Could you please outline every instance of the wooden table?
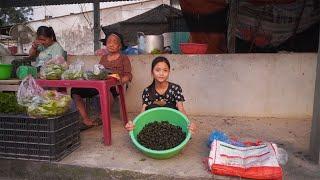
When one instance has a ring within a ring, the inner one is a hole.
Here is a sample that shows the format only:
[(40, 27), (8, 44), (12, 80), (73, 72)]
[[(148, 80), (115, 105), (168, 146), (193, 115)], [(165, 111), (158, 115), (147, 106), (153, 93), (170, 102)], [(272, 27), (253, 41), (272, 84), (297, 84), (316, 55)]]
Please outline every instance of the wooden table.
[(110, 88), (113, 86), (117, 86), (119, 91), (120, 99), (120, 103), (122, 115), (122, 120), (123, 118), (124, 123), (127, 123), (127, 114), (126, 110), (124, 94), (124, 90), (123, 88), (124, 84), (120, 84), (115, 78), (110, 78), (106, 80), (36, 80), (36, 81), (40, 86), (45, 87), (54, 87), (77, 88), (92, 88), (96, 89), (99, 93), (100, 97), (100, 103), (102, 116), (103, 128), (104, 144), (107, 145), (111, 145), (111, 132), (110, 103), (109, 98), (110, 92)]
[(0, 92), (3, 91), (18, 91), (18, 88), (21, 82), (21, 80), (17, 79), (11, 79), (9, 80), (0, 80)]

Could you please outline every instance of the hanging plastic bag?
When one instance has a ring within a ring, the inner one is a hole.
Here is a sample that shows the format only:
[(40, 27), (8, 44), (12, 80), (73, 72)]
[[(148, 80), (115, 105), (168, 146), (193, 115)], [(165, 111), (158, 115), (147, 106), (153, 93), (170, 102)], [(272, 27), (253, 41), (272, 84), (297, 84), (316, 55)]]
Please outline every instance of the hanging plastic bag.
[(69, 69), (63, 72), (62, 76), (61, 77), (62, 79), (69, 80), (79, 80), (83, 79), (84, 70), (83, 72), (84, 64), (84, 62), (80, 60), (78, 60), (73, 63), (69, 65)]
[(42, 79), (53, 80), (57, 80), (61, 79), (61, 76), (64, 71), (68, 68), (68, 66), (65, 60), (62, 56), (58, 56), (48, 61), (41, 67), (40, 72), (40, 78)]
[(21, 83), (18, 89), (17, 96), (17, 100), (19, 104), (23, 106), (27, 106), (31, 105), (32, 101), (32, 100), (35, 96), (39, 96), (44, 92), (43, 88), (38, 85), (35, 80), (31, 75), (28, 75)]

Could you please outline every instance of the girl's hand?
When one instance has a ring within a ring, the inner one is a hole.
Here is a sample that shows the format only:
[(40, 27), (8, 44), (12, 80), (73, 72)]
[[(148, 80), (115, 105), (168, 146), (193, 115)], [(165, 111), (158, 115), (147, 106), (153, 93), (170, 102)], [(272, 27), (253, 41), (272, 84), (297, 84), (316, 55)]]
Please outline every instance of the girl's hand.
[(125, 126), (125, 128), (129, 131), (130, 131), (134, 129), (134, 125), (132, 121), (128, 121), (128, 122)]
[(188, 128), (192, 135), (193, 134), (194, 134), (196, 130), (196, 125), (192, 122), (191, 122)]

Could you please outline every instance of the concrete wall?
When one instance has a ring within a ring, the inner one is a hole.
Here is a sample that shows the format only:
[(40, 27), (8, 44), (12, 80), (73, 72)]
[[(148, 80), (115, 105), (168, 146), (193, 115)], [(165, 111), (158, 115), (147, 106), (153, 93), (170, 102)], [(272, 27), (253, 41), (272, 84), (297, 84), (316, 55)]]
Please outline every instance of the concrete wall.
[[(303, 53), (299, 54), (292, 53), (288, 54), (232, 54), (210, 55), (166, 55), (171, 62), (172, 70), (170, 76), (170, 81), (180, 84), (182, 86), (186, 100), (185, 105), (188, 114), (209, 115), (252, 116), (283, 117), (310, 117), (312, 114), (317, 54), (313, 53)], [(128, 111), (133, 112), (140, 111), (141, 105), (141, 94), (143, 89), (150, 84), (152, 80), (150, 72), (151, 62), (154, 56), (148, 55), (130, 56), (133, 68), (133, 80), (129, 88), (126, 96)], [(87, 65), (93, 64), (99, 60), (99, 57), (89, 56), (85, 57), (75, 56), (69, 60), (79, 59), (83, 59), (87, 61)]]
[[(57, 37), (58, 42), (60, 43), (69, 54), (76, 55), (87, 55), (94, 54), (93, 37), (93, 11), (83, 13), (70, 15), (35, 21), (29, 22), (28, 25), (32, 27), (35, 31), (40, 26), (44, 25), (53, 27)], [(115, 7), (101, 9), (100, 16), (101, 26), (105, 26), (125, 20), (150, 10), (162, 4), (170, 4), (170, 0), (152, 0), (143, 2)], [(29, 45), (24, 45), (25, 52), (28, 52), (31, 46), (31, 42)], [(101, 32), (102, 37), (104, 37), (103, 32)]]

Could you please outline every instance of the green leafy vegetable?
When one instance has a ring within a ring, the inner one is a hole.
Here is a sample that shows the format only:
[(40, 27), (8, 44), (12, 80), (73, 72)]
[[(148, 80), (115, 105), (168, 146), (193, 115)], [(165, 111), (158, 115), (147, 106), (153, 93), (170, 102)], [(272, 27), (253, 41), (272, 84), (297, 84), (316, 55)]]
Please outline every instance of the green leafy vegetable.
[(44, 70), (45, 79), (50, 80), (57, 80), (61, 79), (61, 76), (62, 74), (65, 70), (63, 66), (59, 64), (49, 64), (49, 66), (48, 64)]
[(104, 69), (100, 71), (99, 74), (94, 74), (94, 72), (92, 71), (86, 71), (84, 74), (84, 78), (87, 80), (104, 80), (108, 77), (106, 76), (111, 73), (111, 70), (107, 69)]
[(30, 116), (37, 117), (51, 117), (63, 115), (65, 113), (69, 110), (71, 99), (70, 95), (64, 95), (55, 91), (45, 91), (45, 92), (40, 98), (40, 96), (35, 99), (34, 98), (34, 103), (30, 106), (28, 108), (28, 113)]
[(71, 80), (78, 80), (83, 78), (83, 73), (82, 71), (78, 71), (66, 70), (62, 75), (62, 79)]
[(17, 101), (15, 93), (4, 93), (0, 92), (0, 113), (25, 113), (27, 109), (17, 103)]

